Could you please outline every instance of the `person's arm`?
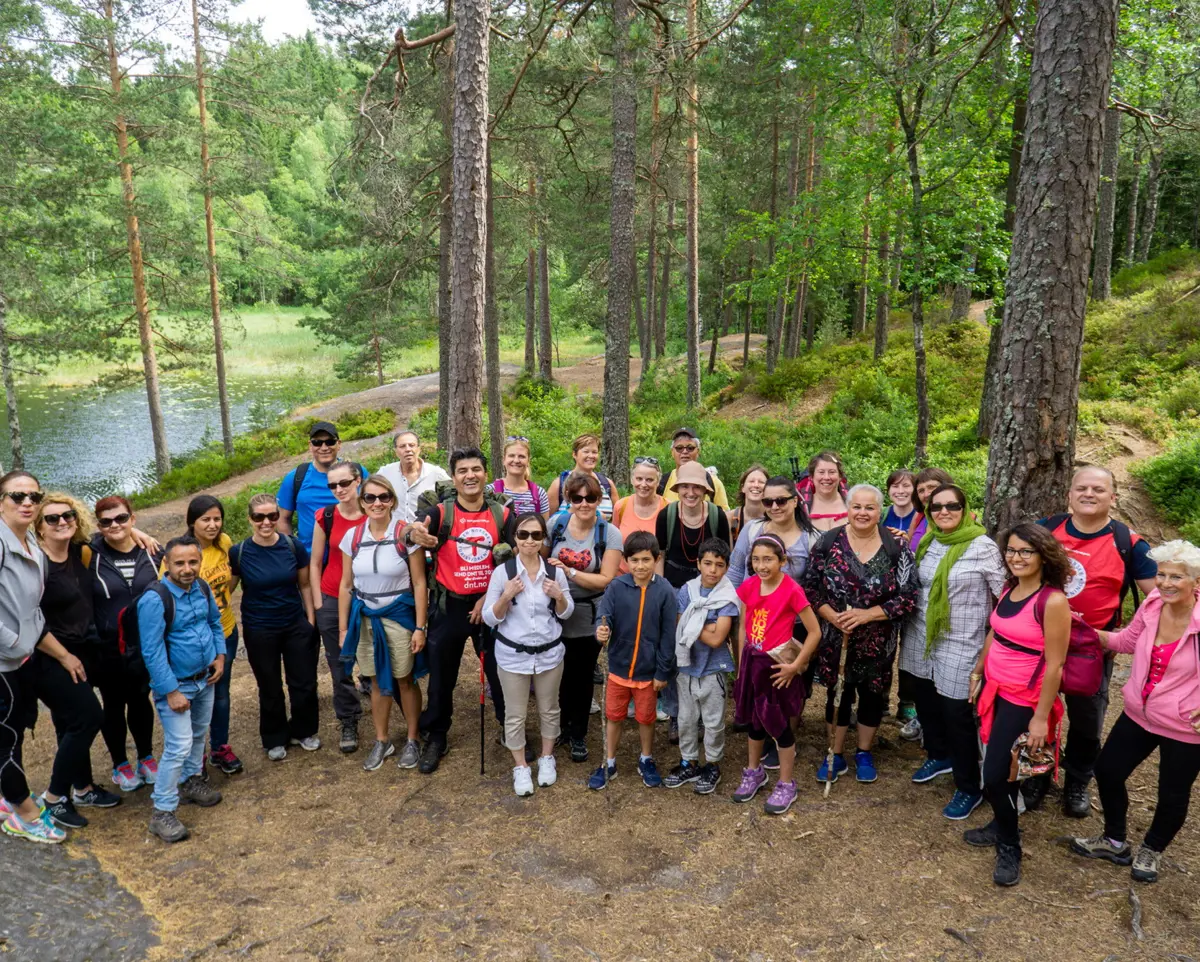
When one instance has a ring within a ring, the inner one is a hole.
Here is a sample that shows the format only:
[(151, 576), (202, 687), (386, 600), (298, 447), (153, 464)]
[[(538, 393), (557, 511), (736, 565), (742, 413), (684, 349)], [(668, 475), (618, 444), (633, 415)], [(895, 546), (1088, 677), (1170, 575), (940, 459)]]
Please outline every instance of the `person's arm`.
[(280, 516), (277, 526), (277, 530), (280, 534), (289, 535), (294, 535), (291, 519), (296, 507), (292, 492), (296, 468), (284, 475), (276, 495), (276, 502)]
[(131, 534), (136, 546), (152, 554), (158, 553), (161, 549), (162, 545), (155, 538), (144, 531), (136, 527), (131, 530)]
[[(502, 565), (493, 570), (484, 599), (483, 622), (491, 628), (499, 627), (509, 612), (513, 599), (519, 591), (509, 589), (510, 582), (505, 569)], [(521, 582), (520, 570), (511, 581)]]
[[(556, 612), (560, 620), (565, 620), (573, 614), (575, 607), (575, 602), (570, 592), (565, 573), (560, 569), (554, 573), (553, 583), (563, 595), (556, 599)], [(545, 584), (551, 584), (548, 580)]]
[(1119, 653), (1132, 653), (1135, 649), (1139, 638), (1145, 633), (1146, 627), (1145, 607), (1143, 606), (1137, 610), (1131, 623), (1120, 630), (1113, 632), (1100, 630), (1098, 633), (1101, 643), (1107, 650)]
[(672, 674), (676, 669), (675, 642), (675, 632), (678, 615), (675, 593), (669, 589), (659, 592), (662, 599), (659, 603), (659, 631), (655, 646), (656, 664), (655, 676), (653, 686), (656, 692), (664, 690), (669, 683)]
[(1048, 599), (1043, 617), (1045, 670), (1037, 707), (1029, 726), (1029, 748), (1034, 749), (1044, 747), (1048, 738), (1048, 721), (1052, 706), (1058, 697), (1062, 671), (1068, 649), (1071, 624), (1071, 616), (1068, 599), (1060, 592), (1056, 592)]
[(582, 588), (591, 591), (598, 591), (606, 589), (609, 583), (618, 575), (622, 556), (621, 549), (609, 547), (604, 550), (601, 569), (599, 572), (590, 572), (576, 571), (571, 579)]
[(311, 597), (311, 603), (314, 611), (320, 608), (323, 602), (320, 586), (322, 578), (326, 544), (326, 536), (320, 520), (314, 522), (312, 548), (308, 568), (307, 584)]
[(738, 628), (736, 650), (736, 659), (739, 669), (742, 663), (742, 656), (747, 643), (746, 624), (746, 605), (739, 600), (739, 604), (740, 616), (738, 620)]
[(352, 563), (349, 554), (343, 551), (342, 574), (339, 586), (338, 605), (339, 631), (339, 640), (344, 641), (348, 625), (348, 620), (351, 603), (351, 592), (353, 585)]
[[(310, 625), (315, 625), (315, 613), (314, 596), (311, 591), (311, 580), (310, 573), (311, 567), (311, 563), (298, 568), (297, 575), (306, 617)], [(317, 588), (319, 592), (319, 583)]]
[(180, 711), (187, 709), (186, 698), (182, 708), (170, 702), (170, 695), (178, 693), (178, 681), (169, 663), (164, 637), (165, 631), (165, 622), (163, 602), (155, 590), (146, 590), (137, 602), (137, 614), (142, 656), (151, 680), (151, 687), (155, 694), (168, 697), (169, 703), (173, 710)]
[(36, 645), (38, 649), (56, 660), (69, 674), (73, 682), (77, 683), (86, 682), (86, 674), (81, 661), (67, 650), (55, 637), (51, 632), (47, 631)]
[(437, 533), (441, 525), (442, 518), (440, 505), (435, 505), (414, 523), (406, 525), (402, 537), (407, 545), (414, 545), (427, 549), (435, 549), (439, 547)]
[(220, 611), (213, 597), (208, 597), (208, 626), (214, 639), (214, 647), (216, 654), (209, 667), (208, 685), (215, 684), (223, 676), (227, 651), (221, 618)]
[(556, 478), (549, 487), (547, 495), (549, 502), (549, 514), (553, 515), (557, 512), (561, 504), (560, 478)]
[(807, 605), (798, 615), (806, 631), (806, 637), (800, 652), (792, 663), (773, 666), (773, 687), (786, 688), (796, 676), (805, 671), (818, 647), (821, 639), (819, 623), (811, 605)]
[(429, 596), (427, 582), (425, 555), (423, 549), (406, 552), (414, 598), (416, 624), (411, 643), (414, 654), (422, 650), (427, 643), (428, 608)]
[(749, 522), (745, 522), (739, 534), (731, 555), (728, 571), (726, 576), (735, 589), (741, 585), (748, 575), (749, 543)]
[(989, 650), (994, 640), (994, 632), (990, 627), (986, 634), (984, 643), (970, 676), (968, 701), (973, 704), (977, 699), (983, 685), (984, 670)]
[(706, 624), (699, 635), (699, 641), (711, 648), (719, 648), (725, 643), (732, 629), (733, 618), (729, 616), (719, 616), (715, 621)]

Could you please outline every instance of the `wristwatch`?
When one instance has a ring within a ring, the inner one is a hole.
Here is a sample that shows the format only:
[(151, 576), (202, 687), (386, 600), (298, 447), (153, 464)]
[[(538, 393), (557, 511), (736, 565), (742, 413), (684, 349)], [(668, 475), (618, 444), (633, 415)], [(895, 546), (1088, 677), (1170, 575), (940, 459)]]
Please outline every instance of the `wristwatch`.
[(576, 569), (570, 568), (565, 568), (567, 579), (570, 581), (574, 581), (577, 573)]

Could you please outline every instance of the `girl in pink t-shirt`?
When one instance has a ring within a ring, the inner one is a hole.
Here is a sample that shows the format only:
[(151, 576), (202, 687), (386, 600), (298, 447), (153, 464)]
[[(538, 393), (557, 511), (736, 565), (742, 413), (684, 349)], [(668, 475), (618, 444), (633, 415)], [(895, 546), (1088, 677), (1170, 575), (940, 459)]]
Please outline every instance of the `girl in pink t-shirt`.
[[(767, 734), (777, 741), (780, 764), (779, 780), (765, 803), (767, 814), (785, 813), (797, 797), (793, 773), (795, 758), (795, 739), (789, 720), (802, 712), (806, 695), (801, 676), (819, 645), (820, 631), (817, 618), (802, 588), (783, 572), (787, 549), (777, 536), (763, 533), (752, 542), (750, 560), (755, 575), (745, 580), (736, 591), (743, 607), (739, 627), (738, 675), (735, 690), (735, 721), (749, 726), (748, 763), (733, 801), (748, 803), (767, 780), (761, 761)], [(793, 640), (793, 626), (799, 618), (807, 634), (798, 654), (789, 661), (779, 661), (768, 653)]]

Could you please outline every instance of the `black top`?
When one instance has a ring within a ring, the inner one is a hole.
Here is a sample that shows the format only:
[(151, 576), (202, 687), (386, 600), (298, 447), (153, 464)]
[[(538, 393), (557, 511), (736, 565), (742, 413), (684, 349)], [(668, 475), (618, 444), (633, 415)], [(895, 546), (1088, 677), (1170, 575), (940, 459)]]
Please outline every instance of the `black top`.
[[(704, 521), (698, 529), (685, 526), (681, 506), (670, 545), (666, 544), (667, 534), (667, 508), (663, 507), (658, 514), (656, 522), (656, 537), (665, 556), (664, 572), (669, 583), (677, 590), (698, 575), (699, 547), (710, 535), (707, 512)], [(723, 540), (728, 544), (730, 540), (730, 529), (728, 517), (725, 511), (718, 509), (716, 537)], [(706, 512), (710, 502), (705, 501)]]
[(88, 572), (83, 563), (81, 544), (70, 543), (66, 562), (57, 562), (47, 558), (48, 568), (43, 595), (40, 604), (45, 618), (47, 630), (70, 651), (76, 651), (95, 638), (93, 619), (93, 598)]

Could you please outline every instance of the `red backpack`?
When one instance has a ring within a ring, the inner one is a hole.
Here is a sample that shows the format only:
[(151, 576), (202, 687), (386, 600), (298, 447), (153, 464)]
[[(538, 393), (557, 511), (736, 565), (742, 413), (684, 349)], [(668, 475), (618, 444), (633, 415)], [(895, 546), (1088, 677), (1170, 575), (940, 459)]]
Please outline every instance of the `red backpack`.
[[(1061, 674), (1060, 690), (1063, 694), (1090, 697), (1098, 693), (1104, 680), (1105, 650), (1096, 631), (1072, 610), (1070, 634), (1067, 654)], [(1039, 591), (1034, 603), (1034, 616), (1040, 626), (1043, 622), (1050, 586), (1043, 586)], [(1045, 664), (1045, 656), (1043, 652), (1028, 685), (1032, 689)]]

